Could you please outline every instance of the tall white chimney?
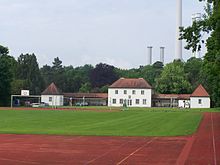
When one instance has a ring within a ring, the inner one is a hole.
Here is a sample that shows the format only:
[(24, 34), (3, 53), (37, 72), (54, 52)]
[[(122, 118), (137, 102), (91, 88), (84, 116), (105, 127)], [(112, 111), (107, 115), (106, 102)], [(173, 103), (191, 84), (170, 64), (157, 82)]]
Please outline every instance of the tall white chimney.
[(175, 54), (175, 59), (177, 59), (178, 61), (178, 59), (182, 60), (182, 42), (183, 41), (179, 40), (180, 36), (180, 29), (178, 28), (182, 27), (182, 0), (177, 0), (177, 19), (176, 34), (176, 39)]
[(160, 63), (161, 61), (164, 65), (164, 53), (165, 47), (160, 47)]
[(151, 46), (149, 46), (147, 47), (148, 51), (147, 57), (147, 61), (146, 65), (151, 65), (152, 63), (152, 48), (154, 47)]

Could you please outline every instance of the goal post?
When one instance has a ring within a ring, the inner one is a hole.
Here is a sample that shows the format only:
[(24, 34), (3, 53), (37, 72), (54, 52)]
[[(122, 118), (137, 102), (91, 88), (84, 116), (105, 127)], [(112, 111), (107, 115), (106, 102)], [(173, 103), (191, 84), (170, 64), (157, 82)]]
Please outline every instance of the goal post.
[(41, 100), (41, 96), (39, 95), (11, 95), (11, 108), (13, 108), (13, 104), (14, 98), (20, 98), (29, 99), (38, 98), (38, 101), (40, 104)]

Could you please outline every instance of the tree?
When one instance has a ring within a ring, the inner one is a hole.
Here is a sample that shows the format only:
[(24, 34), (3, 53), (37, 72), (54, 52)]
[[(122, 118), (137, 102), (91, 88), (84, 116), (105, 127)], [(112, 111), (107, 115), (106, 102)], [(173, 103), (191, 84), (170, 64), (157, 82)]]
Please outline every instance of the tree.
[(163, 69), (163, 63), (158, 61), (156, 62), (152, 65), (148, 65), (142, 68), (141, 71), (141, 76), (142, 74), (141, 78), (142, 77), (146, 80), (153, 86), (155, 86), (156, 81), (157, 77), (158, 79)]
[(202, 81), (202, 72), (203, 60), (199, 58), (198, 58), (193, 57), (188, 60), (187, 61), (184, 65), (184, 70), (188, 80), (192, 86), (192, 89), (195, 89)]
[(3, 106), (7, 106), (9, 104), (10, 100), (11, 82), (13, 77), (12, 76), (12, 72), (10, 68), (10, 61), (11, 57), (7, 55), (9, 54), (8, 48), (5, 47), (0, 45), (0, 105)]
[(44, 65), (41, 69), (40, 67), (40, 71), (43, 79), (44, 87), (45, 88), (50, 85), (50, 84), (53, 80), (52, 67), (48, 65)]
[(189, 82), (188, 82), (184, 72), (184, 67), (182, 62), (178, 61), (174, 61), (173, 63), (170, 63), (165, 66), (160, 76), (156, 81), (156, 90), (161, 93), (168, 94), (172, 93), (177, 94), (190, 93), (191, 89), (191, 86)]
[(99, 63), (101, 64), (97, 64), (95, 68), (91, 70), (90, 76), (90, 80), (93, 87), (97, 87), (99, 88), (106, 85), (110, 85), (119, 78), (115, 72), (115, 70), (114, 66), (112, 66), (107, 64)]
[(123, 69), (115, 68), (115, 72), (119, 78), (120, 77), (133, 78), (140, 78), (141, 77), (140, 72), (143, 67), (141, 65), (140, 68), (136, 69), (137, 68), (127, 69)]
[(62, 68), (62, 61), (58, 58), (60, 57), (56, 57), (55, 59), (54, 57), (54, 62), (51, 63), (53, 64), (52, 69), (55, 70), (60, 71)]
[(79, 90), (79, 92), (85, 93), (89, 93), (91, 90), (91, 84), (89, 83), (85, 83), (83, 84), (82, 84)]
[(0, 56), (4, 55), (8, 55), (9, 53), (9, 49), (8, 48), (1, 45), (0, 46)]
[(18, 58), (17, 78), (17, 79), (21, 80), (25, 80), (27, 82), (26, 85), (27, 85), (25, 88), (30, 90), (30, 93), (33, 94), (39, 94), (42, 92), (43, 82), (43, 81), (39, 68), (36, 56), (34, 55), (36, 54), (21, 54)]
[(28, 85), (26, 80), (14, 79), (13, 81), (12, 79), (11, 86), (11, 94), (14, 94), (19, 95), (20, 94), (22, 89), (25, 89)]
[(194, 24), (190, 27), (180, 29), (182, 30), (181, 40), (182, 39), (187, 40), (187, 44), (186, 48), (188, 49), (192, 49), (194, 51), (199, 50), (201, 46), (198, 39), (199, 38), (201, 37), (201, 33), (211, 33), (209, 38), (208, 38), (206, 42), (207, 52), (204, 58), (204, 63), (202, 69), (204, 79), (203, 83), (206, 87), (211, 96), (211, 100), (213, 101), (213, 105), (216, 106), (220, 106), (220, 51), (220, 1), (218, 0), (199, 0), (207, 2), (207, 5), (205, 9), (205, 13), (203, 19), (200, 21), (192, 23)]

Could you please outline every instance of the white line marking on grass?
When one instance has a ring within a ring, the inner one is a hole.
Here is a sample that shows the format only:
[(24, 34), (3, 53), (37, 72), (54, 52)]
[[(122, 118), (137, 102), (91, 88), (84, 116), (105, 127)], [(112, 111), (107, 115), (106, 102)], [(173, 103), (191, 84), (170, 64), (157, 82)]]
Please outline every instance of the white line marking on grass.
[(212, 135), (213, 139), (212, 137), (213, 145), (213, 150), (214, 156), (213, 154), (214, 158), (214, 165), (217, 165), (216, 150), (215, 139), (214, 128), (213, 114), (212, 116), (213, 113), (211, 113), (211, 117), (212, 131)]
[(119, 165), (129, 158), (136, 153), (142, 149), (146, 146), (153, 142), (156, 138), (151, 138), (153, 139), (147, 142), (147, 143), (142, 146), (138, 148), (133, 152), (127, 156), (119, 162), (115, 165)]

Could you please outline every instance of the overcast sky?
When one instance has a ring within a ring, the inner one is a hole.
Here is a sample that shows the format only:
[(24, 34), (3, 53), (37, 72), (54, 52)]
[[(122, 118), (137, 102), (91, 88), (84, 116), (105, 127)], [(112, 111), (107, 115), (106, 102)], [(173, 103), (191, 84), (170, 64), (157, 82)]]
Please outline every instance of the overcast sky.
[[(22, 53), (35, 53), (38, 59), (40, 66), (47, 64), (51, 65), (54, 58), (58, 56), (63, 61), (63, 65), (73, 65), (74, 67), (86, 64), (96, 64), (101, 62), (110, 64), (122, 68), (127, 68), (138, 67), (146, 64), (147, 46), (153, 46), (153, 62), (159, 60), (159, 46), (165, 46), (165, 62), (170, 62), (174, 59), (175, 45), (176, 6), (176, 0), (162, 0), (158, 1), (152, 0), (0, 0), (0, 45), (7, 46), (10, 50), (10, 54), (17, 58)], [(203, 11), (203, 3), (199, 3), (198, 0), (183, 0), (183, 25), (187, 26), (191, 24), (191, 14)], [(191, 54), (189, 51), (184, 51), (183, 59), (187, 60)]]

